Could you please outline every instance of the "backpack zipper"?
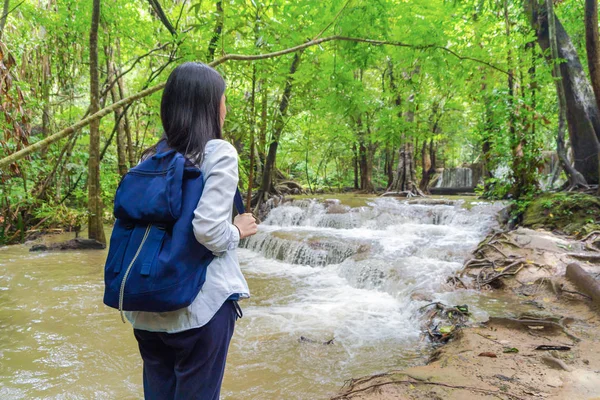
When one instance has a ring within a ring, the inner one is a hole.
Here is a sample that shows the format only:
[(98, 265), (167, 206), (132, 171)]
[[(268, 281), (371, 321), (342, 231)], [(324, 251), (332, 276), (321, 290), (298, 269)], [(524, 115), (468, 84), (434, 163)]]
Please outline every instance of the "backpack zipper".
[(147, 227), (142, 240), (134, 256), (126, 270), (121, 284), (119, 296), (119, 310), (121, 318), (123, 323), (125, 323), (125, 320), (123, 312), (123, 300), (126, 281), (133, 265), (137, 258), (149, 234), (152, 224), (149, 224)]

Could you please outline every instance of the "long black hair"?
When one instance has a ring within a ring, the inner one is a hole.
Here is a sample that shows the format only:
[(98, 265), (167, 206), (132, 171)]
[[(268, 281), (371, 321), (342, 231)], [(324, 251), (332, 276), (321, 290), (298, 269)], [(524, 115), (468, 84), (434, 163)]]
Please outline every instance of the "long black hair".
[[(184, 155), (197, 164), (201, 161), (206, 143), (212, 139), (222, 139), (220, 116), (220, 102), (226, 86), (224, 80), (217, 71), (205, 64), (198, 62), (186, 62), (175, 68), (170, 74), (163, 92), (161, 103), (161, 117), (164, 133), (161, 140), (166, 140), (169, 147)], [(144, 152), (143, 157), (155, 152), (156, 144)]]

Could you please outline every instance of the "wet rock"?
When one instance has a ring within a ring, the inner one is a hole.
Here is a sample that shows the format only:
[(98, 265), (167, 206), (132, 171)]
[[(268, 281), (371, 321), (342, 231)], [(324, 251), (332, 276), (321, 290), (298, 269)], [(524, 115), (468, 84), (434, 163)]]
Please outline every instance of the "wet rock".
[(432, 294), (430, 293), (420, 292), (416, 291), (418, 292), (413, 292), (410, 296), (411, 300), (416, 301), (424, 301), (431, 302), (432, 300)]
[(300, 336), (300, 337), (298, 340), (298, 342), (303, 343), (311, 343), (316, 344), (329, 345), (334, 344), (334, 338), (324, 342), (322, 342), (305, 337), (304, 336)]
[(105, 249), (106, 245), (93, 239), (88, 239), (76, 238), (68, 241), (57, 243), (47, 244), (37, 244), (32, 246), (29, 251), (33, 252), (38, 251), (66, 250), (98, 250)]

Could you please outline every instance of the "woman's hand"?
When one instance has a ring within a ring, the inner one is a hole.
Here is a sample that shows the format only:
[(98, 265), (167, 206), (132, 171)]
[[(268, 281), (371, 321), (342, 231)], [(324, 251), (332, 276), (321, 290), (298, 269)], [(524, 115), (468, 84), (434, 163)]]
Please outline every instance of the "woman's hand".
[(234, 224), (238, 229), (240, 233), (240, 239), (242, 239), (253, 235), (257, 233), (258, 227), (256, 223), (256, 219), (254, 217), (251, 213), (238, 214), (234, 219)]

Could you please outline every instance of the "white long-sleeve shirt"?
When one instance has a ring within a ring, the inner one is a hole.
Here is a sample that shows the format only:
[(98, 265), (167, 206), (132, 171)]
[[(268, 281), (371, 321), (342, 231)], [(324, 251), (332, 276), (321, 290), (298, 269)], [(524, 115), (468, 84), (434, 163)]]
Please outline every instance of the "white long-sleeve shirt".
[(205, 281), (199, 294), (189, 307), (178, 310), (160, 313), (136, 311), (124, 313), (134, 328), (149, 331), (174, 333), (200, 327), (208, 323), (227, 299), (237, 293), (242, 299), (250, 296), (248, 285), (240, 269), (236, 251), (240, 239), (238, 229), (231, 223), (232, 217), (233, 198), (238, 184), (238, 155), (234, 147), (226, 141), (214, 139), (208, 142), (205, 148), (203, 161), (200, 167), (205, 181), (203, 192), (194, 214), (193, 225), (195, 238), (216, 256), (208, 266)]

